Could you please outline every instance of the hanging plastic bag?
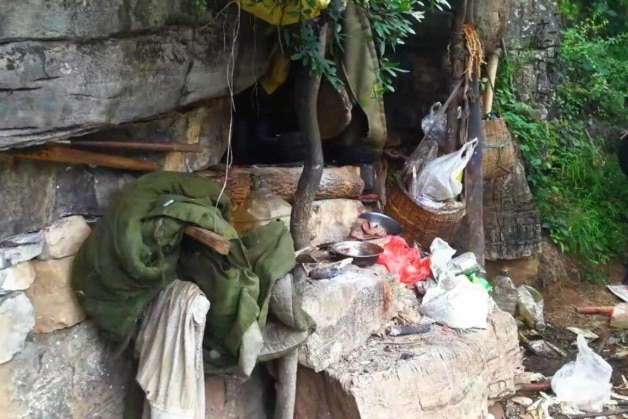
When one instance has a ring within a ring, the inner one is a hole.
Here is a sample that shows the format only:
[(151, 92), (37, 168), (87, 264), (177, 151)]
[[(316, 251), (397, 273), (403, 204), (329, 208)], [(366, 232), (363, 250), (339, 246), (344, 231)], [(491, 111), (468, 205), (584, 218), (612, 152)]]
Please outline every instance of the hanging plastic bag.
[(456, 198), (461, 193), (462, 189), (461, 174), (469, 161), (478, 143), (478, 139), (474, 139), (466, 143), (457, 151), (437, 158), (427, 164), (419, 175), (417, 182), (417, 192), (419, 196), (427, 198), (434, 201), (440, 202)]
[(610, 402), (612, 384), (610, 383), (612, 372), (612, 367), (589, 347), (583, 335), (579, 334), (577, 338), (578, 352), (576, 360), (566, 364), (555, 373), (551, 382), (552, 389), (559, 400), (573, 405), (579, 409), (596, 412), (601, 411), (606, 403)]
[(456, 329), (487, 328), (487, 318), (493, 307), (488, 292), (479, 284), (470, 282), (465, 275), (454, 276), (450, 274), (442, 277), (437, 286), (427, 289), (422, 301), (421, 312), (437, 322)]
[(402, 283), (413, 285), (420, 281), (427, 279), (431, 275), (429, 258), (422, 258), (419, 249), (409, 247), (403, 238), (396, 236), (391, 236), (388, 242), (383, 246), (384, 252), (378, 256), (377, 263), (384, 265), (390, 273), (397, 275)]
[(421, 128), (426, 137), (435, 141), (440, 144), (443, 143), (446, 135), (447, 121), (447, 116), (445, 112), (441, 111), (443, 105), (439, 102), (437, 102), (432, 105), (428, 114), (422, 119)]

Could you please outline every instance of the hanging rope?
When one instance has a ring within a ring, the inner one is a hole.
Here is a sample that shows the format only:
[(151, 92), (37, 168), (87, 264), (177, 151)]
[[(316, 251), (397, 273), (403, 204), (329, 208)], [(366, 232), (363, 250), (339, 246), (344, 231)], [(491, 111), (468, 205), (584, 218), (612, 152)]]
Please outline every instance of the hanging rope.
[(484, 55), (482, 45), (479, 34), (477, 32), (471, 25), (465, 24), (463, 26), (463, 30), (465, 38), (465, 45), (469, 55), (466, 72), (469, 80), (471, 80), (472, 74), (476, 74), (480, 78), (481, 70), (481, 66), (484, 62), (483, 59)]

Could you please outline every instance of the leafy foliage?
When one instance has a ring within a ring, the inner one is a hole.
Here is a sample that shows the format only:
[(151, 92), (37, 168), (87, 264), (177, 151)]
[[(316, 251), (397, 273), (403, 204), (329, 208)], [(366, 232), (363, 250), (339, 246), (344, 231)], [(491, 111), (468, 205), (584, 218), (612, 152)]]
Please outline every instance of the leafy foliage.
[(561, 81), (553, 97), (558, 113), (552, 120), (539, 120), (533, 107), (518, 100), (511, 80), (516, 77), (527, 57), (512, 60), (502, 69), (497, 90), (497, 106), (513, 134), (518, 140), (525, 163), (529, 182), (542, 216), (544, 228), (563, 251), (575, 253), (593, 265), (606, 262), (625, 251), (628, 244), (628, 224), (622, 222), (628, 203), (628, 184), (606, 139), (588, 135), (597, 126), (624, 126), (628, 121), (628, 111), (625, 106), (627, 92), (628, 68), (627, 39), (625, 33), (612, 36), (604, 36), (608, 22), (598, 17), (592, 17), (565, 30), (558, 61)]

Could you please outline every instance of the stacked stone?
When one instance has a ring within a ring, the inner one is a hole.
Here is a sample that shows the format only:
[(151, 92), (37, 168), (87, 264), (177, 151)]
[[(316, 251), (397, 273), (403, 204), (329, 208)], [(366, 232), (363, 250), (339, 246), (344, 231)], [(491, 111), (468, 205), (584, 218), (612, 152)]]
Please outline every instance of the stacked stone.
[(125, 378), (123, 374), (111, 374), (122, 371), (121, 359), (117, 359), (103, 347), (91, 323), (84, 322), (85, 314), (79, 305), (70, 284), (70, 272), (74, 256), (92, 231), (82, 216), (70, 216), (61, 219), (40, 231), (16, 236), (3, 241), (0, 248), (0, 343), (0, 409), (8, 417), (48, 417), (51, 413), (58, 417), (120, 417), (121, 397)]

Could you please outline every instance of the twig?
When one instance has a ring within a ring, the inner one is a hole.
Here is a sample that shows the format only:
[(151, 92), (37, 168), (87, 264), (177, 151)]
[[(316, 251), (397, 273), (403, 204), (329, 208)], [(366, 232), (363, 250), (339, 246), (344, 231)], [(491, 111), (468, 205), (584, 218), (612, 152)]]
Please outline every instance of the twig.
[(528, 383), (522, 384), (516, 388), (518, 391), (535, 392), (546, 391), (550, 389), (551, 389), (551, 380), (546, 380), (541, 382), (535, 383)]
[(619, 409), (621, 410), (611, 411), (605, 411), (596, 413), (582, 414), (574, 415), (568, 417), (571, 419), (581, 419), (592, 418), (612, 416), (617, 416), (621, 415), (626, 414), (628, 413), (628, 409)]

